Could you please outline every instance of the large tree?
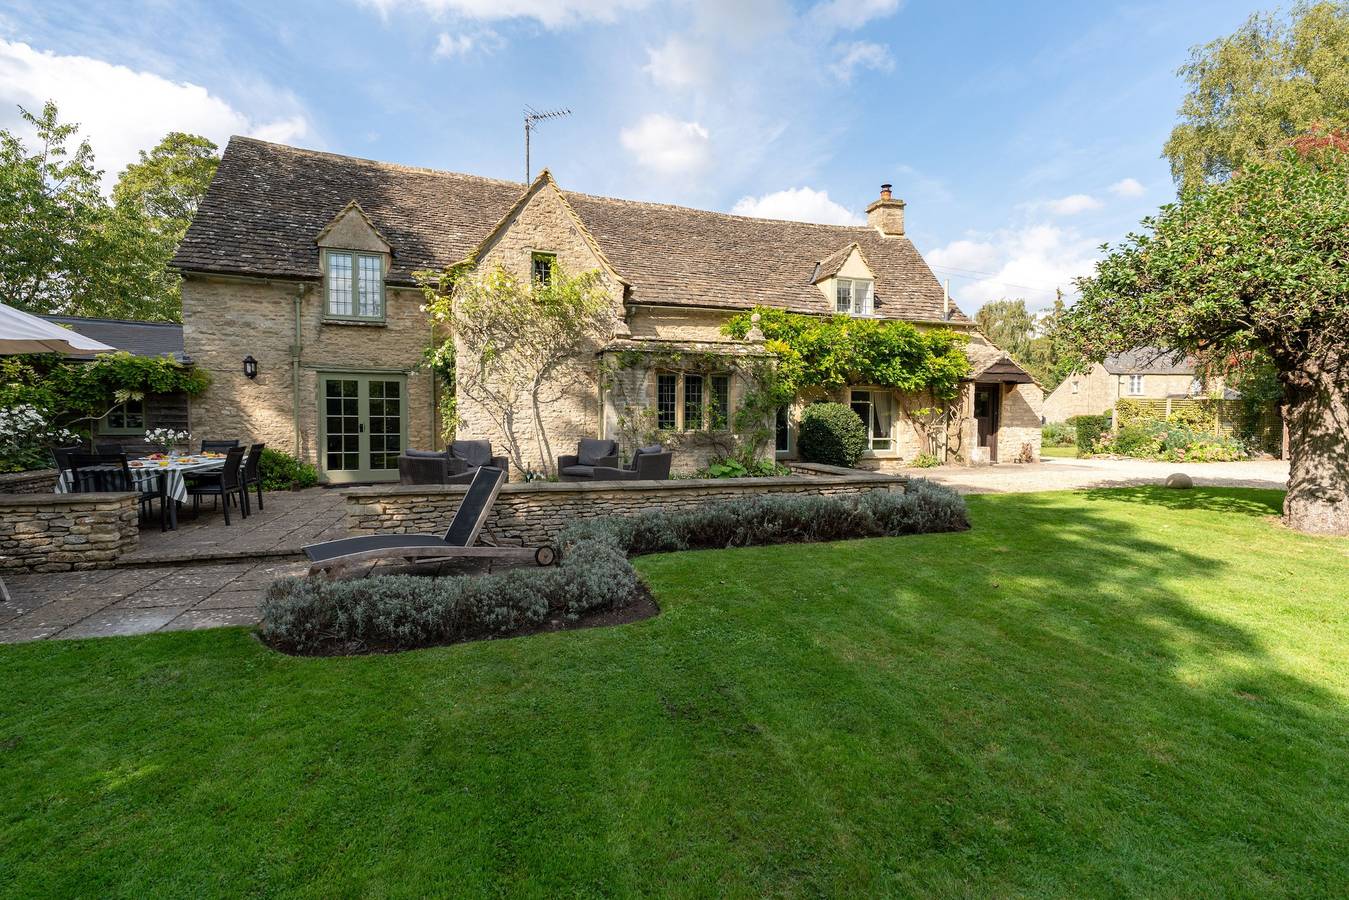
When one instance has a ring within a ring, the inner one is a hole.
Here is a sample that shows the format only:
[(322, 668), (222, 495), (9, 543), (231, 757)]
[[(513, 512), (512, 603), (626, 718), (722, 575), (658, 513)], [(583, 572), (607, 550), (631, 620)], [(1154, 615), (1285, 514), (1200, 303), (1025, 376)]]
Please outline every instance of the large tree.
[(1287, 19), (1267, 14), (1255, 14), (1235, 33), (1194, 49), (1189, 62), (1178, 71), (1191, 88), (1179, 110), (1181, 118), (1163, 149), (1177, 183), (1184, 191), (1229, 177), (1250, 160), (1266, 157), (1290, 140), (1318, 126), (1332, 130), (1349, 126), (1349, 4), (1337, 2), (1297, 3)]
[(1262, 350), (1273, 363), (1281, 383), (1290, 440), (1291, 464), (1285, 514), (1289, 526), (1307, 531), (1349, 535), (1349, 140), (1334, 135), (1303, 139), (1267, 160), (1248, 160), (1243, 169), (1225, 182), (1203, 186), (1143, 221), (1144, 231), (1130, 235), (1099, 264), (1095, 276), (1079, 280), (1081, 298), (1063, 317), (1061, 329), (1065, 337), (1093, 358), (1151, 343), (1213, 358)]
[(1051, 310), (1038, 316), (1030, 311), (1023, 299), (1003, 299), (986, 303), (976, 314), (976, 323), (983, 334), (1038, 380), (1047, 392), (1054, 390), (1065, 377), (1072, 372), (1077, 362), (1076, 355), (1068, 352), (1053, 336), (1056, 323), (1067, 307), (1060, 295)]
[(177, 321), (182, 313), (178, 278), (166, 269), (215, 169), (215, 146), (204, 138), (174, 132), (124, 171), (114, 190), (112, 203), (100, 191), (101, 175), (88, 141), (74, 142), (79, 126), (60, 122), (56, 105), (48, 101), (39, 116), (21, 108), (21, 115), (37, 136), (32, 150), (14, 133), (0, 130), (0, 300), (31, 312), (138, 319)]

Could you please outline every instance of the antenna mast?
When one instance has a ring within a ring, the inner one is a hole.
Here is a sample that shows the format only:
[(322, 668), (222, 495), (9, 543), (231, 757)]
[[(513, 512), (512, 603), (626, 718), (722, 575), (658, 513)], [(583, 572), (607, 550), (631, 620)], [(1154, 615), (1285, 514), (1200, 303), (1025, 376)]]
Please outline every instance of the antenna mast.
[(525, 183), (529, 185), (531, 178), (530, 153), (530, 140), (531, 132), (539, 121), (550, 119), (562, 118), (571, 114), (571, 110), (564, 108), (543, 111), (539, 111), (527, 105), (524, 108), (525, 160)]

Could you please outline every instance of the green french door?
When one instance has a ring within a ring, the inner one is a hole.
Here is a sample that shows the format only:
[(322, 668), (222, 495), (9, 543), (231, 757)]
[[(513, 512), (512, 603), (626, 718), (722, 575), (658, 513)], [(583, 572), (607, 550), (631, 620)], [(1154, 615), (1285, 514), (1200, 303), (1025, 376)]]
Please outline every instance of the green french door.
[(394, 375), (338, 373), (324, 374), (319, 374), (320, 464), (324, 480), (333, 483), (398, 480), (398, 457), (406, 445), (407, 400), (405, 376)]

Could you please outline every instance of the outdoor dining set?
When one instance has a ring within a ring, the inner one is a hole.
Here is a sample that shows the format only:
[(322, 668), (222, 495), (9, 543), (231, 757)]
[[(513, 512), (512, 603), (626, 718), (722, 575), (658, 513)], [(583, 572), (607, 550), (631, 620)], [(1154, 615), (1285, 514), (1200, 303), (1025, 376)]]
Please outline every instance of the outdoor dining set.
[(243, 518), (247, 518), (252, 512), (251, 492), (255, 492), (258, 510), (265, 508), (260, 463), (265, 445), (260, 443), (245, 447), (236, 440), (203, 440), (197, 453), (161, 453), (139, 458), (129, 457), (120, 444), (96, 442), (92, 453), (82, 446), (53, 449), (53, 454), (59, 473), (55, 488), (57, 493), (134, 492), (139, 495), (142, 520), (149, 520), (158, 501), (160, 531), (177, 528), (179, 507), (191, 497), (194, 516), (199, 514), (201, 497), (208, 497), (223, 510), (225, 525), (231, 525), (231, 505), (237, 506)]

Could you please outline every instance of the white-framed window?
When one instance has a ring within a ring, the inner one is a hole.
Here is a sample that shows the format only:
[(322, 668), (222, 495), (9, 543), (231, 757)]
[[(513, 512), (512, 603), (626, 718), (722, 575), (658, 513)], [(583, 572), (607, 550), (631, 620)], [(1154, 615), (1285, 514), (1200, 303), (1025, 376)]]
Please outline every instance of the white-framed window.
[(383, 255), (340, 250), (326, 250), (325, 255), (325, 314), (327, 318), (362, 320), (383, 320), (385, 315)]
[(1134, 374), (1128, 376), (1128, 391), (1131, 396), (1139, 396), (1143, 394), (1143, 375)]
[(850, 395), (850, 406), (867, 427), (868, 448), (872, 451), (889, 451), (892, 447), (893, 398), (889, 391), (875, 390), (851, 390)]
[(1071, 394), (1079, 394), (1079, 383), (1077, 379), (1073, 379), (1071, 383)]
[(835, 280), (836, 298), (836, 312), (856, 316), (870, 316), (873, 311), (873, 282), (868, 279), (857, 279), (839, 278)]
[(667, 431), (721, 431), (729, 429), (731, 420), (730, 376), (726, 374), (705, 375), (698, 373), (659, 372), (656, 377), (656, 424), (659, 429)]
[(114, 406), (99, 423), (99, 432), (105, 434), (130, 434), (143, 433), (146, 427), (144, 399), (129, 399), (125, 402)]

